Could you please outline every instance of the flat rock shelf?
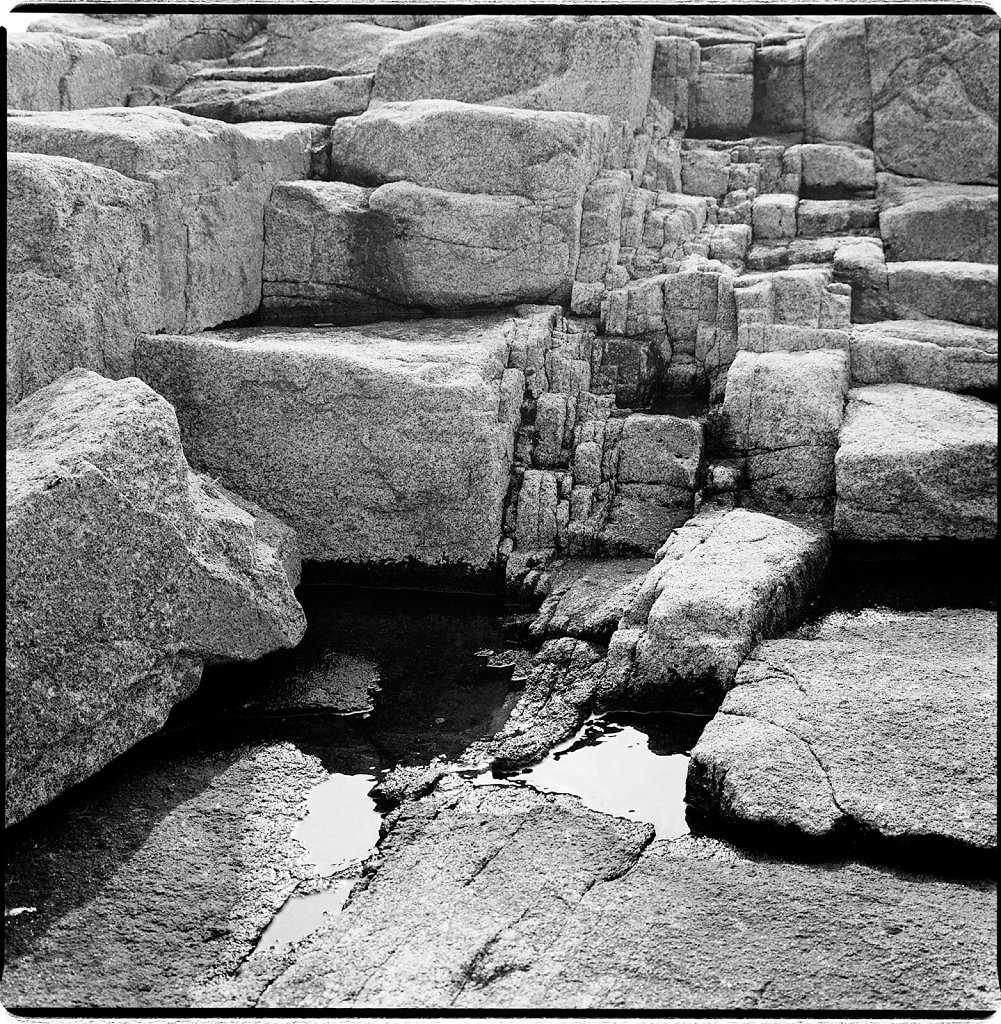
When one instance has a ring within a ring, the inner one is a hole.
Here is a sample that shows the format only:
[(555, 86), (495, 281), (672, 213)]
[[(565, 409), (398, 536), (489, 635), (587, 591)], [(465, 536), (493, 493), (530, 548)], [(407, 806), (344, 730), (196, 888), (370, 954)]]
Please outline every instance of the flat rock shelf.
[(7, 442), (4, 1006), (15, 1014), (572, 1015), (986, 1016), (1001, 1007), (997, 962), (997, 491), (998, 16), (977, 0), (942, 12), (693, 6), (520, 11), (468, 6), (83, 11), (12, 15), (7, 40)]

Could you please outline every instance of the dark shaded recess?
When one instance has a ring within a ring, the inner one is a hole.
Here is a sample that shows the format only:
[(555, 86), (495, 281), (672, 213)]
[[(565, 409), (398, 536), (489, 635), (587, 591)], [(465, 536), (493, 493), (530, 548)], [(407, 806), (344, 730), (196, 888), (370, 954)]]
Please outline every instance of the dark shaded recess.
[(829, 576), (826, 584), (807, 612), (805, 621), (815, 621), (833, 611), (856, 612), (868, 607), (883, 607), (906, 612), (929, 611), (938, 608), (977, 608), (997, 610), (997, 574), (998, 544), (996, 538), (982, 541), (920, 541), (868, 544), (835, 540)]
[(672, 394), (655, 394), (651, 401), (644, 407), (633, 411), (653, 415), (667, 415), (682, 418), (690, 418), (699, 420), (705, 423), (709, 412), (709, 400), (708, 389), (701, 392)]
[(300, 601), (309, 588), (330, 587), (440, 593), (454, 595), (472, 595), (491, 597), (501, 594), (504, 588), (504, 569), (499, 561), (484, 569), (458, 564), (431, 566), (411, 557), (401, 561), (378, 563), (335, 562), (305, 561), (302, 568), (302, 590), (298, 594)]
[[(998, 872), (997, 852), (979, 849), (957, 840), (915, 833), (899, 837), (887, 837), (853, 820), (841, 819), (825, 837), (811, 837), (792, 826), (761, 822), (731, 821), (716, 813), (713, 807), (693, 806), (690, 802), (686, 808), (686, 822), (693, 834), (723, 839), (743, 849), (798, 862), (822, 864), (843, 860), (861, 861), (893, 869), (902, 876), (908, 872), (922, 872), (941, 878), (960, 880), (996, 879)], [(705, 792), (704, 767), (693, 761), (689, 765), (687, 794), (695, 783)], [(712, 804), (718, 807), (720, 799), (717, 795)]]
[[(38, 906), (38, 912), (5, 919), (5, 958), (12, 963), (30, 951), (54, 921), (89, 902), (145, 844), (156, 826), (183, 803), (199, 794), (239, 759), (247, 747), (286, 741), (320, 760), (327, 771), (354, 774), (385, 770), (397, 764), (425, 764), (437, 755), (455, 758), (472, 742), (500, 730), (516, 698), (509, 676), (487, 671), (476, 650), (504, 648), (497, 601), (459, 596), (306, 588), (299, 592), (309, 623), (304, 641), (294, 650), (277, 652), (257, 662), (207, 667), (200, 688), (172, 712), (165, 727), (6, 832), (6, 906)], [(346, 653), (378, 663), (381, 688), (368, 715), (288, 712), (281, 707), (259, 709), (276, 683), (304, 669), (316, 671), (330, 653)], [(205, 926), (225, 927), (230, 900), (204, 907)], [(225, 863), (231, 850), (219, 848), (217, 861)], [(223, 892), (228, 883), (222, 877), (213, 891)], [(243, 706), (256, 698), (259, 702), (250, 714)], [(201, 951), (212, 961), (211, 941)]]

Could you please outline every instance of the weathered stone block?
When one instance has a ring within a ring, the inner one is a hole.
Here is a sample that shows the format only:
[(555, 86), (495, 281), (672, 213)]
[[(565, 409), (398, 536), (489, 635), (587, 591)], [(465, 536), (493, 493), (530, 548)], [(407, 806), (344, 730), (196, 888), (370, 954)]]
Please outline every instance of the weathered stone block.
[(293, 646), (304, 633), (305, 620), (276, 551), (256, 537), (254, 516), (233, 504), (207, 480), (191, 473), (182, 451), (176, 417), (167, 402), (135, 378), (114, 383), (86, 370), (73, 370), (19, 404), (7, 419), (6, 824), (11, 824), (97, 770), (163, 724), (172, 706), (196, 688), (205, 659), (255, 659), (275, 648)]
[(872, 147), (872, 94), (866, 38), (866, 23), (860, 19), (839, 19), (817, 25), (807, 34), (804, 64), (805, 121), (806, 137), (811, 141), (848, 142)]
[(891, 384), (852, 389), (836, 457), (837, 501), (834, 526), (837, 536), (845, 540), (867, 542), (994, 538), (997, 528), (997, 407), (978, 399), (905, 384)]
[(484, 571), (495, 561), (513, 448), (513, 410), (504, 400), (504, 371), (516, 324), (535, 324), (547, 331), (552, 319), (541, 313), (527, 321), (497, 317), (396, 322), (342, 329), (221, 331), (197, 336), (149, 336), (140, 342), (139, 373), (176, 406), (188, 455), (198, 464), (298, 529), (304, 558), (345, 563), (406, 563)]
[(756, 198), (753, 202), (753, 234), (755, 239), (774, 240), (795, 238), (797, 228), (796, 213), (798, 202), (796, 196), (784, 194), (768, 194)]

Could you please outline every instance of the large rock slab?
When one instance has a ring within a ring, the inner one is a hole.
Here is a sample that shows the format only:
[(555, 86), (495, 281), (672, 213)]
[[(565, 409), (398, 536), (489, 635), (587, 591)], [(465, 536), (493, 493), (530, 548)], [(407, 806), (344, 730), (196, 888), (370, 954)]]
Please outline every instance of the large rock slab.
[(959, 15), (878, 15), (866, 17), (865, 28), (872, 88), (873, 148), (882, 168), (901, 174), (944, 181), (997, 183), (998, 174), (998, 16), (994, 13)]
[(115, 378), (133, 374), (135, 338), (142, 332), (155, 332), (163, 325), (155, 237), (154, 187), (108, 169), (65, 157), (15, 153), (7, 156), (7, 266), (6, 275), (7, 382), (6, 399), (8, 407), (73, 367), (87, 367)]
[(220, 1003), (289, 1009), (301, 1007), (436, 1007), (648, 1010), (664, 1005), (698, 1011), (711, 1008), (906, 1008), (913, 1005), (987, 1010), (996, 998), (994, 889), (990, 882), (957, 882), (852, 863), (802, 864), (746, 854), (715, 840), (650, 841), (650, 827), (601, 814), (571, 798), (518, 787), (474, 786), (450, 778), (429, 797), (405, 806), (382, 843), (383, 865), (363, 890), (357, 890), (339, 920), (300, 945), (294, 962), (278, 974), (245, 972), (242, 985), (219, 987)]
[(852, 389), (835, 461), (837, 493), (834, 528), (839, 539), (868, 542), (944, 539), (966, 540), (994, 538), (997, 526), (997, 407), (979, 399), (905, 384), (888, 384)]
[(645, 115), (650, 93), (654, 51), (654, 34), (638, 18), (596, 15), (490, 16), (466, 17), (410, 32), (386, 48), (380, 56), (372, 99), (374, 105), (381, 102), (439, 98), (499, 106), (576, 111), (605, 116), (638, 129)]
[(825, 570), (830, 546), (825, 534), (762, 514), (739, 509), (728, 512), (706, 508), (670, 535), (611, 639), (604, 689), (638, 701), (641, 696), (656, 700), (659, 706), (683, 709), (710, 709), (733, 684), (738, 665), (759, 640), (783, 632), (802, 612)]
[(263, 270), (264, 308), (269, 317), (293, 316), (324, 320), (368, 314), (369, 320), (406, 306), (432, 310), (503, 306), (519, 302), (561, 302), (569, 298), (578, 245), (572, 211), (552, 211), (520, 196), (455, 193), (399, 181), (371, 189), (338, 182), (291, 182), (276, 186), (268, 207)]
[(923, 196), (882, 211), (878, 219), (887, 261), (922, 260), (950, 260), (985, 264), (998, 262), (998, 197), (995, 189), (992, 194), (978, 195), (950, 194), (944, 191), (940, 194)]
[(855, 615), (832, 614), (816, 627), (760, 645), (740, 668), (735, 685), (692, 752), (687, 799), (715, 825), (739, 831), (767, 826), (793, 829), (812, 839), (833, 843), (846, 834), (881, 841), (915, 854), (953, 848), (956, 862), (984, 863), (997, 846), (997, 616), (991, 611), (952, 611), (910, 614), (874, 610)]
[(115, 52), (108, 45), (96, 40), (76, 39), (55, 33), (15, 32), (7, 36), (6, 59), (7, 108), (18, 110), (69, 110), (93, 107), (121, 105), (125, 97), (125, 89)]
[(275, 550), (255, 537), (255, 518), (223, 497), (209, 481), (191, 474), (182, 451), (176, 417), (168, 403), (137, 379), (112, 382), (89, 371), (75, 369), (21, 403), (7, 419), (6, 824), (11, 824), (98, 769), (163, 724), (172, 705), (195, 689), (205, 660), (257, 658), (272, 649), (294, 645), (304, 633), (305, 621)]
[(358, 20), (349, 15), (329, 15), (275, 14), (269, 16), (263, 58), (266, 65), (290, 65), (313, 64), (328, 67), (343, 75), (369, 74), (375, 72), (380, 53), (404, 34), (401, 29)]
[(370, 187), (396, 181), (408, 181), (417, 185), (446, 191), (520, 196), (554, 209), (581, 204), (584, 193), (600, 168), (607, 131), (603, 120), (579, 113), (513, 109), (440, 100), (419, 100), (407, 103), (385, 103), (358, 117), (344, 118), (331, 131), (332, 177)]
[(902, 383), (949, 391), (989, 391), (997, 389), (997, 331), (939, 320), (901, 320), (853, 325), (850, 344), (852, 380), (855, 385)]
[(513, 424), (519, 412), (525, 378), (515, 370), (505, 374), (514, 322), (500, 317), (383, 323), (338, 329), (253, 329), (220, 331), (198, 336), (149, 336), (140, 341), (137, 372), (173, 403), (178, 412), (186, 449), (193, 461), (296, 528), (305, 559), (350, 563), (416, 563), (433, 567), (454, 566), (481, 573), (494, 564), (501, 532), (501, 514), (513, 451)]
[(814, 142), (846, 142), (872, 146), (872, 94), (866, 38), (866, 23), (861, 19), (844, 18), (831, 20), (812, 28), (807, 35), (803, 73), (806, 138)]
[(722, 413), (728, 446), (746, 458), (746, 476), (752, 496), (765, 507), (778, 509), (795, 507), (800, 511), (819, 511), (834, 491), (834, 461), (849, 385), (849, 361), (845, 351), (818, 351), (754, 353), (739, 351), (728, 372)]
[(981, 327), (998, 328), (997, 265), (941, 260), (921, 260), (885, 264), (890, 302), (897, 319), (926, 318), (942, 319)]
[(275, 182), (308, 177), (316, 128), (308, 125), (256, 124), (239, 128), (161, 108), (150, 107), (28, 114), (7, 118), (8, 150), (70, 157), (114, 170), (127, 177), (153, 185), (161, 298), (166, 331), (195, 331), (253, 313), (260, 304), (264, 232), (264, 208)]

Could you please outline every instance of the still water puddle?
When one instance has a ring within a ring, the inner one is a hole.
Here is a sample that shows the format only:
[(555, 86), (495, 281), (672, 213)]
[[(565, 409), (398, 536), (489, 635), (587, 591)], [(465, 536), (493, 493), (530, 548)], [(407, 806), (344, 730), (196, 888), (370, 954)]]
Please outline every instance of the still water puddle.
[(541, 763), (517, 772), (480, 776), (476, 784), (527, 784), (540, 791), (575, 795), (592, 809), (615, 816), (653, 824), (658, 838), (676, 838), (687, 833), (685, 793), (689, 754), (708, 719), (702, 716), (670, 714), (644, 715), (617, 715), (591, 718), (574, 737), (557, 747)]

